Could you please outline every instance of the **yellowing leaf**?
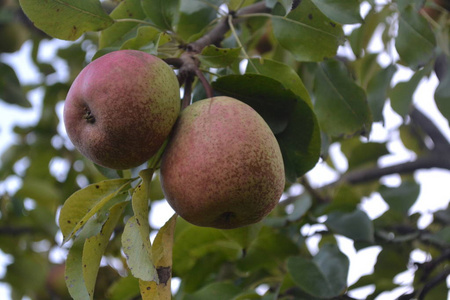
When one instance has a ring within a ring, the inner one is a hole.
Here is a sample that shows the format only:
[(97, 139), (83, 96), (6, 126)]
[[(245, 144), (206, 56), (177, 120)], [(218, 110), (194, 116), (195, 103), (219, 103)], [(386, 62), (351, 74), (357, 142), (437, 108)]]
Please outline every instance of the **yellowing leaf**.
[(133, 216), (127, 221), (122, 237), (122, 244), (123, 250), (126, 256), (128, 266), (133, 276), (144, 281), (158, 281), (158, 276), (155, 268), (153, 264), (152, 258), (147, 245), (151, 245), (149, 238), (145, 239), (142, 238), (140, 230), (141, 225), (137, 221), (137, 219)]
[(134, 179), (114, 179), (112, 180), (107, 180), (87, 186), (71, 195), (66, 201), (60, 212), (59, 223), (64, 239), (64, 243), (68, 241), (79, 230), (84, 226), (91, 217), (102, 209), (108, 209), (121, 200), (115, 197), (126, 188)]
[(177, 218), (177, 214), (174, 214), (159, 231), (152, 247), (153, 260), (158, 274), (159, 282), (160, 283), (140, 281), (140, 285), (141, 295), (143, 299), (156, 300), (171, 300), (171, 288), (172, 258), (172, 252), (174, 237), (174, 232)]
[(71, 295), (74, 299), (93, 299), (94, 288), (101, 259), (105, 250), (111, 235), (119, 219), (126, 204), (124, 203), (118, 203), (110, 209), (108, 218), (101, 231), (97, 235), (86, 239), (86, 236), (78, 236), (75, 240), (69, 252), (66, 262), (66, 266), (65, 277), (68, 288)]

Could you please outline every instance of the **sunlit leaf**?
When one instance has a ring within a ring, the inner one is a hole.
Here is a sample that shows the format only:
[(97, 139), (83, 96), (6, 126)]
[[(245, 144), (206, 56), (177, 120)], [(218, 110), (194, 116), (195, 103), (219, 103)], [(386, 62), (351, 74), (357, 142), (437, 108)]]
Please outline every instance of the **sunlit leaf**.
[(333, 57), (336, 53), (338, 46), (343, 43), (343, 33), (341, 25), (334, 22), (329, 19), (316, 7), (312, 4), (311, 0), (303, 0), (299, 6), (285, 17), (277, 16), (272, 16), (273, 31), (276, 38), (282, 46), (288, 50), (300, 61), (321, 61), (327, 58)]
[(122, 235), (122, 247), (126, 257), (128, 266), (133, 276), (144, 281), (153, 281), (158, 282), (158, 277), (156, 269), (153, 264), (151, 253), (145, 245), (151, 241), (143, 240), (141, 234), (138, 223), (135, 217), (131, 216), (127, 222)]
[[(151, 53), (156, 54), (157, 46), (157, 41), (161, 32), (154, 28), (150, 26), (143, 26), (138, 28), (137, 33), (135, 37), (128, 40), (121, 46), (120, 50), (127, 49), (133, 49), (138, 50), (142, 48), (140, 47), (145, 47), (147, 52)], [(150, 47), (151, 47), (151, 51), (148, 51)]]
[(102, 8), (98, 0), (86, 0), (82, 1), (74, 0), (51, 0), (47, 1), (29, 0), (20, 0), (20, 4), (24, 12), (33, 21), (34, 25), (53, 37), (66, 40), (75, 40), (88, 31), (100, 31), (110, 26), (115, 22), (105, 12)]
[(104, 210), (109, 208), (116, 204), (116, 200), (121, 201), (121, 198), (116, 198), (119, 194), (126, 189), (133, 180), (129, 179), (114, 179), (112, 180), (106, 180), (98, 183), (92, 184), (72, 194), (66, 201), (60, 212), (59, 223), (65, 241), (67, 241), (79, 230), (83, 227), (92, 216), (102, 209)]
[(81, 235), (75, 238), (72, 246), (69, 251), (66, 263), (65, 279), (71, 296), (75, 299), (93, 299), (93, 292), (100, 262), (102, 256), (108, 243), (110, 237), (122, 213), (125, 203), (120, 203), (111, 208), (108, 218), (104, 225), (102, 231), (95, 236), (88, 237), (84, 235)]
[[(111, 46), (117, 46), (121, 44), (127, 38), (126, 34), (136, 27), (137, 27), (139, 23), (130, 21), (131, 22), (118, 22), (113, 25), (105, 30), (101, 32), (99, 40), (99, 49)], [(134, 19), (141, 20), (145, 18), (145, 14), (143, 13), (140, 0), (124, 0), (118, 5), (110, 15), (114, 19)]]
[(119, 220), (126, 205), (126, 203), (119, 203), (110, 209), (107, 220), (104, 224), (99, 234), (86, 239), (83, 249), (82, 266), (83, 264), (83, 276), (88, 292), (92, 296), (94, 293), (96, 279), (101, 260), (108, 244), (111, 236)]

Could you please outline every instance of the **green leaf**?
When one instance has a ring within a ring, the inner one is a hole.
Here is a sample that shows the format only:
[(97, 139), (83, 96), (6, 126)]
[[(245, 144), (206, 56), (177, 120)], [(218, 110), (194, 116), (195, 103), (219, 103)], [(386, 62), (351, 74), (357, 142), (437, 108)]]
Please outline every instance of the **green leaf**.
[(137, 29), (136, 36), (128, 40), (121, 46), (120, 50), (127, 49), (132, 49), (139, 50), (143, 47), (145, 47), (146, 52), (156, 54), (157, 50), (158, 43), (157, 42), (160, 36), (161, 32), (153, 27), (147, 26), (142, 26)]
[(343, 292), (346, 287), (349, 264), (349, 260), (344, 254), (340, 252), (337, 246), (328, 244), (321, 248), (319, 252), (312, 260), (308, 260), (302, 257), (290, 257), (287, 261), (287, 267), (290, 274), (296, 285), (300, 287), (304, 291), (313, 296), (323, 298), (331, 298), (339, 296)]
[(405, 81), (397, 83), (397, 84), (392, 90), (389, 94), (391, 102), (391, 105), (395, 112), (397, 112), (400, 116), (405, 117), (410, 112), (411, 104), (413, 99), (413, 95), (418, 85), (424, 76), (428, 73), (428, 69), (423, 69), (413, 74), (409, 81)]
[(279, 82), (266, 76), (254, 74), (247, 74), (243, 75), (234, 75), (222, 76), (212, 83), (213, 88), (223, 94), (235, 98), (248, 104), (261, 115), (271, 128), (275, 135), (286, 129), (288, 122), (288, 118), (297, 101), (297, 96), (291, 91), (287, 89)]
[(350, 213), (337, 212), (333, 212), (329, 214), (326, 222), (325, 223), (333, 232), (337, 233), (352, 239), (356, 241), (373, 242), (374, 240), (374, 228), (372, 222), (365, 212), (357, 209)]
[(361, 195), (357, 193), (357, 191), (354, 186), (347, 185), (341, 184), (332, 196), (333, 201), (325, 207), (324, 213), (332, 212), (336, 211), (343, 212), (352, 212), (356, 209), (359, 204), (361, 200)]
[(335, 1), (336, 0), (311, 0), (327, 17), (336, 22), (343, 24), (348, 24), (361, 23), (363, 20), (360, 14), (360, 4), (358, 0)]
[(433, 58), (436, 45), (436, 41), (433, 32), (430, 28), (428, 23), (424, 17), (414, 9), (413, 5), (410, 5), (400, 12), (398, 35), (396, 39), (395, 45), (401, 59), (414, 70), (424, 66)]
[(140, 295), (138, 279), (137, 279), (130, 274), (130, 275), (126, 277), (122, 277), (118, 280), (113, 283), (109, 288), (107, 293), (111, 296), (110, 300), (114, 300), (135, 299)]
[(391, 209), (407, 215), (409, 210), (416, 201), (419, 195), (420, 191), (420, 185), (413, 179), (407, 179), (402, 181), (401, 185), (397, 187), (393, 187), (381, 186), (379, 192), (383, 199), (384, 199)]
[(315, 166), (319, 159), (320, 155), (321, 144), (320, 131), (315, 114), (307, 103), (303, 101), (297, 101), (296, 105), (293, 110), (289, 118), (287, 127), (284, 131), (276, 135), (279, 144), (282, 152), (286, 176), (289, 181), (295, 182), (297, 178), (303, 176), (306, 172), (310, 170)]
[(185, 40), (189, 40), (191, 36), (203, 31), (213, 20), (217, 18), (217, 10), (213, 7), (217, 7), (222, 3), (218, 0), (181, 0), (180, 9), (180, 13), (179, 20), (177, 25), (176, 32), (179, 36)]
[(8, 103), (13, 104), (19, 105), (19, 106), (28, 108), (31, 107), (31, 103), (28, 100), (21, 86), (19, 81), (13, 68), (6, 64), (0, 62), (0, 99)]
[(104, 210), (108, 209), (122, 199), (118, 195), (128, 187), (133, 180), (131, 179), (113, 179), (111, 180), (106, 180), (98, 183), (92, 184), (72, 194), (66, 201), (60, 212), (59, 223), (64, 239), (65, 243), (84, 226), (90, 218), (102, 209)]
[(371, 127), (371, 115), (364, 90), (355, 83), (342, 63), (334, 60), (321, 63), (317, 71), (314, 87), (314, 91), (316, 96), (315, 110), (321, 129), (325, 132), (332, 136), (352, 136), (356, 134), (369, 135)]
[(390, 87), (391, 79), (392, 81), (393, 76), (397, 70), (397, 67), (394, 65), (389, 65), (388, 67), (377, 72), (370, 80), (367, 87), (367, 99), (370, 109), (372, 113), (373, 121), (376, 122), (380, 121), (384, 121), (383, 115), (383, 111)]
[(231, 240), (235, 242), (243, 249), (248, 249), (248, 248), (253, 242), (257, 237), (263, 225), (262, 222), (258, 222), (258, 223), (234, 229), (226, 230), (221, 230), (224, 235)]
[(445, 227), (438, 231), (432, 234), (427, 235), (424, 237), (425, 239), (433, 242), (438, 245), (439, 245), (443, 248), (447, 248), (450, 247), (450, 226), (445, 226)]
[[(442, 115), (446, 118), (449, 123), (450, 123), (450, 72), (447, 71), (445, 75), (441, 80), (435, 91), (434, 97), (437, 106)], [(449, 68), (450, 64), (450, 63), (447, 63), (446, 67)]]
[(257, 238), (250, 246), (244, 257), (237, 262), (237, 266), (240, 270), (248, 272), (255, 272), (259, 270), (278, 270), (279, 266), (284, 263), (286, 258), (293, 255), (298, 255), (299, 251), (298, 246), (286, 235), (264, 225)]
[(177, 22), (180, 4), (180, 0), (141, 0), (143, 10), (146, 14), (151, 20), (154, 24), (163, 30), (173, 31), (173, 24)]
[[(116, 22), (115, 24), (105, 30), (101, 32), (99, 40), (99, 49), (100, 49), (112, 46), (117, 46), (122, 44), (124, 40), (128, 39), (128, 33), (139, 25), (137, 22)], [(145, 14), (143, 13), (140, 0), (124, 0), (114, 9), (110, 16), (115, 19), (133, 19), (142, 20), (145, 18)]]
[(277, 16), (272, 16), (273, 32), (280, 45), (291, 52), (298, 61), (320, 61), (335, 56), (338, 46), (343, 43), (344, 37), (343, 31), (341, 25), (337, 24), (329, 19), (315, 7), (310, 0), (303, 0), (299, 6), (285, 17)]
[(98, 0), (86, 0), (82, 1), (76, 0), (50, 0), (44, 1), (40, 0), (20, 0), (20, 4), (24, 12), (33, 23), (37, 27), (49, 35), (53, 37), (65, 40), (76, 40), (84, 33), (88, 31), (100, 31), (110, 26), (115, 22), (105, 12), (102, 8)]
[(205, 286), (198, 291), (190, 295), (186, 295), (185, 300), (208, 300), (212, 299), (217, 300), (228, 300), (232, 299), (239, 294), (242, 290), (233, 283), (229, 282), (216, 282)]
[(378, 159), (382, 156), (389, 154), (385, 143), (367, 142), (369, 143), (361, 143), (354, 147), (348, 156), (348, 170), (359, 168), (371, 166), (376, 166)]
[(293, 68), (287, 65), (280, 62), (268, 59), (258, 59), (250, 59), (250, 61), (247, 65), (246, 73), (251, 74), (258, 74), (266, 76), (278, 81), (297, 95), (312, 107), (312, 103), (308, 92), (302, 81), (299, 76)]
[(236, 61), (239, 56), (241, 49), (239, 48), (219, 48), (213, 45), (209, 45), (203, 49), (201, 53), (198, 57), (203, 64), (215, 68), (220, 68), (229, 66)]
[(387, 17), (391, 15), (393, 12), (390, 6), (386, 5), (379, 11), (373, 8), (367, 15), (364, 20), (364, 22), (360, 27), (353, 30), (348, 38), (352, 49), (356, 57), (361, 57), (366, 51), (369, 44), (373, 37), (375, 31), (379, 26), (379, 25), (384, 23)]

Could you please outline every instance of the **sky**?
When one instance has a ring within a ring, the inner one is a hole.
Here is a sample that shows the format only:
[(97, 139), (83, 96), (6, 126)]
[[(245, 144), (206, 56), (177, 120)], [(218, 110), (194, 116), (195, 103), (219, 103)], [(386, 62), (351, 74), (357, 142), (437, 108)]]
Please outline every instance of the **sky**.
[[(409, 212), (422, 212), (419, 224), (424, 229), (432, 220), (432, 213), (437, 210), (446, 208), (450, 199), (450, 172), (437, 169), (417, 171), (414, 176), (421, 185), (421, 190), (418, 200)], [(379, 166), (386, 166), (415, 159), (415, 155), (403, 146), (395, 130), (403, 121), (387, 104), (384, 111), (386, 122), (384, 127), (375, 123), (369, 141), (380, 142), (393, 137), (392, 141), (388, 143), (388, 148), (391, 154), (379, 159)], [(42, 91), (37, 90), (29, 94), (29, 98), (33, 105), (33, 109), (19, 110), (14, 106), (0, 102), (0, 155), (14, 140), (11, 131), (14, 125), (34, 124), (38, 120), (42, 99)], [(349, 284), (354, 283), (362, 275), (371, 273), (377, 256), (380, 251), (380, 247), (372, 247), (356, 252), (350, 239), (339, 237), (338, 241), (341, 249), (350, 259)], [(414, 95), (413, 103), (435, 122), (450, 141), (450, 132), (448, 121), (440, 114), (432, 100), (438, 81), (434, 75), (429, 78), (423, 80)], [(22, 84), (32, 84), (40, 80), (30, 59), (31, 43), (27, 41), (19, 52), (9, 55), (2, 55), (1, 60), (13, 66)], [(54, 64), (57, 74), (47, 80), (65, 80), (67, 76), (67, 68), (62, 60), (55, 59), (56, 47), (70, 45), (69, 42), (56, 40), (43, 43), (39, 56), (41, 60)], [(307, 175), (314, 187), (320, 187), (335, 180), (339, 175), (321, 162)], [(364, 199), (361, 207), (372, 219), (379, 216), (389, 207), (378, 194), (373, 194), (371, 197)], [(159, 201), (152, 209), (150, 217), (153, 226), (160, 228), (173, 212), (165, 201)], [(346, 162), (338, 146), (332, 146), (331, 153), (339, 170), (344, 172), (347, 167)], [(20, 186), (20, 182), (14, 179), (0, 184), (0, 193), (6, 190), (12, 192)], [(392, 84), (409, 79), (413, 75), (409, 70), (400, 68), (393, 80)], [(401, 182), (398, 174), (382, 177), (381, 182), (388, 186), (398, 186)], [(378, 299), (394, 299), (406, 291), (405, 289), (397, 289), (396, 291), (382, 294)], [(406, 272), (397, 276), (395, 280), (400, 283), (412, 282), (412, 272)], [(418, 250), (412, 253), (411, 258), (419, 262), (424, 262), (427, 258), (425, 253)], [(396, 53), (389, 55), (381, 55), (379, 60), (382, 65), (386, 65), (396, 58)], [(7, 256), (0, 254), (0, 279), (5, 271), (5, 266), (9, 261)], [(312, 237), (308, 242), (309, 248), (315, 254), (318, 250), (318, 238)], [(369, 287), (351, 294), (357, 298), (363, 298), (373, 290)], [(0, 299), (9, 299), (8, 289), (0, 283)], [(303, 233), (310, 233), (321, 229), (320, 225), (303, 227)], [(381, 46), (379, 41), (373, 40), (370, 46), (371, 51), (379, 51)], [(64, 252), (54, 254), (56, 260), (64, 260)], [(346, 55), (350, 53), (348, 48), (343, 47), (339, 50)], [(62, 112), (62, 105), (58, 105), (57, 110), (60, 117)], [(61, 124), (58, 129), (64, 136), (65, 130)], [(298, 187), (291, 192), (298, 192), (302, 187)]]

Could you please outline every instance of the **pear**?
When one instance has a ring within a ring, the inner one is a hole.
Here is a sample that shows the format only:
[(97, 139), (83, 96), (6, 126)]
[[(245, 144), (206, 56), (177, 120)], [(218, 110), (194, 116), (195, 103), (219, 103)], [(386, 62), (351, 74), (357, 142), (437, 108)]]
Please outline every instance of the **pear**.
[(176, 76), (170, 66), (160, 59), (144, 52), (133, 50), (121, 50), (109, 53), (93, 61), (84, 68), (73, 82), (66, 99), (64, 109), (64, 122), (68, 136), (77, 149), (85, 156), (97, 164), (111, 169), (127, 169), (141, 165), (156, 153), (168, 136), (180, 112), (179, 84)]
[(185, 109), (181, 114), (174, 128), (161, 161), (161, 182), (164, 194), (169, 204), (183, 218), (194, 225), (226, 229), (236, 228), (258, 222), (271, 212), (278, 202), (284, 189), (285, 177), (282, 155), (276, 139), (268, 125), (254, 109), (239, 100), (228, 97), (215, 97), (196, 102)]

